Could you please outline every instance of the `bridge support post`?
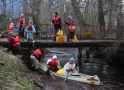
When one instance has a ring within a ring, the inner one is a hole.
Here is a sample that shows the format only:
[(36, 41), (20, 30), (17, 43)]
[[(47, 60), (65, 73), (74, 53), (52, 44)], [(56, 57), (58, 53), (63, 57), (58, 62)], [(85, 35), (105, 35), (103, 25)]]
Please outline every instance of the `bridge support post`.
[(82, 47), (79, 47), (78, 50), (78, 63), (80, 68), (82, 68)]
[(89, 63), (89, 49), (90, 48), (86, 47), (86, 62)]

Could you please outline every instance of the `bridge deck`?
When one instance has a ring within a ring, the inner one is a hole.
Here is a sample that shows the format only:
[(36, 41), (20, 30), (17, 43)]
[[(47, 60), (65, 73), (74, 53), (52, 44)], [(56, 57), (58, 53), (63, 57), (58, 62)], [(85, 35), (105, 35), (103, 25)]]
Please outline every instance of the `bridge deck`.
[[(123, 44), (124, 42), (124, 40), (102, 40), (96, 39), (98, 40), (80, 40), (77, 42), (52, 42), (52, 40), (35, 40), (35, 42), (36, 46), (47, 47), (68, 47), (66, 48), (71, 47), (111, 47), (116, 44)], [(0, 45), (3, 46), (8, 47), (9, 42), (5, 39), (3, 38), (4, 39), (0, 39)], [(21, 46), (31, 46), (32, 44), (32, 42), (29, 42), (25, 40), (23, 41), (21, 41)]]

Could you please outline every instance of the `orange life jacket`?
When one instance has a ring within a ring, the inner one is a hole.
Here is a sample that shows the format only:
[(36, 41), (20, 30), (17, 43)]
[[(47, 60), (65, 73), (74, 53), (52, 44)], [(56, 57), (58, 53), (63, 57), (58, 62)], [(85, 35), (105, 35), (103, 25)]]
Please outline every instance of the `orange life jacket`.
[(20, 19), (20, 25), (19, 25), (22, 29), (23, 24), (23, 20), (25, 20), (24, 16), (23, 18), (22, 16)]
[(13, 47), (16, 46), (20, 45), (20, 41), (18, 36), (12, 37), (13, 39), (13, 46), (12, 44)]
[(72, 24), (73, 20), (74, 19), (70, 19), (68, 22), (68, 26), (70, 26)]
[(34, 50), (32, 53), (34, 53), (38, 59), (39, 59), (42, 54), (41, 50), (39, 49)]
[(34, 24), (28, 24), (28, 30), (31, 31), (32, 31), (32, 25)]
[(53, 21), (54, 19), (54, 24), (60, 24), (59, 18), (60, 18), (58, 15), (57, 17), (54, 17)]
[(13, 32), (14, 28), (14, 26), (9, 26), (8, 30), (9, 32)]
[(69, 26), (69, 30), (70, 32), (74, 32), (75, 30), (75, 26)]
[(49, 62), (50, 69), (51, 68), (55, 69), (56, 68), (58, 64), (58, 60), (54, 60), (52, 57), (50, 64)]

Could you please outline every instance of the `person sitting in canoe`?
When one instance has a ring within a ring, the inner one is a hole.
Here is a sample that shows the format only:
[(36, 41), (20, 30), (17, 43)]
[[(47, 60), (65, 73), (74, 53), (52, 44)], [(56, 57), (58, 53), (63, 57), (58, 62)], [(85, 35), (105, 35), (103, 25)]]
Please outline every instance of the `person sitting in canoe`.
[(73, 75), (79, 75), (78, 72), (79, 72), (79, 68), (77, 64), (74, 62), (74, 58), (72, 58), (74, 57), (70, 58), (70, 61), (64, 65), (64, 69), (65, 69), (67, 76), (68, 74)]
[(48, 69), (47, 73), (48, 75), (49, 70), (52, 71), (56, 72), (57, 71), (61, 68), (59, 61), (56, 55), (54, 55), (50, 60), (49, 58), (46, 64), (46, 65)]

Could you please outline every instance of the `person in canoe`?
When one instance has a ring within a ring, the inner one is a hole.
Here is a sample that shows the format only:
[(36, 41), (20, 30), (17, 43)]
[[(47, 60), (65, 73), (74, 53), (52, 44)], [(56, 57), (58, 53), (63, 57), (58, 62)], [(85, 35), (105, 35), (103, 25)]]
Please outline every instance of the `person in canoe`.
[(72, 58), (74, 57), (70, 58), (70, 61), (64, 65), (64, 68), (66, 72), (66, 74), (75, 75), (80, 75), (78, 74), (79, 70), (79, 66), (74, 62), (74, 58)]
[(46, 64), (46, 65), (48, 69), (47, 74), (49, 73), (49, 70), (52, 71), (56, 72), (57, 71), (61, 68), (60, 63), (56, 55), (55, 54), (52, 58), (48, 59), (47, 63)]

